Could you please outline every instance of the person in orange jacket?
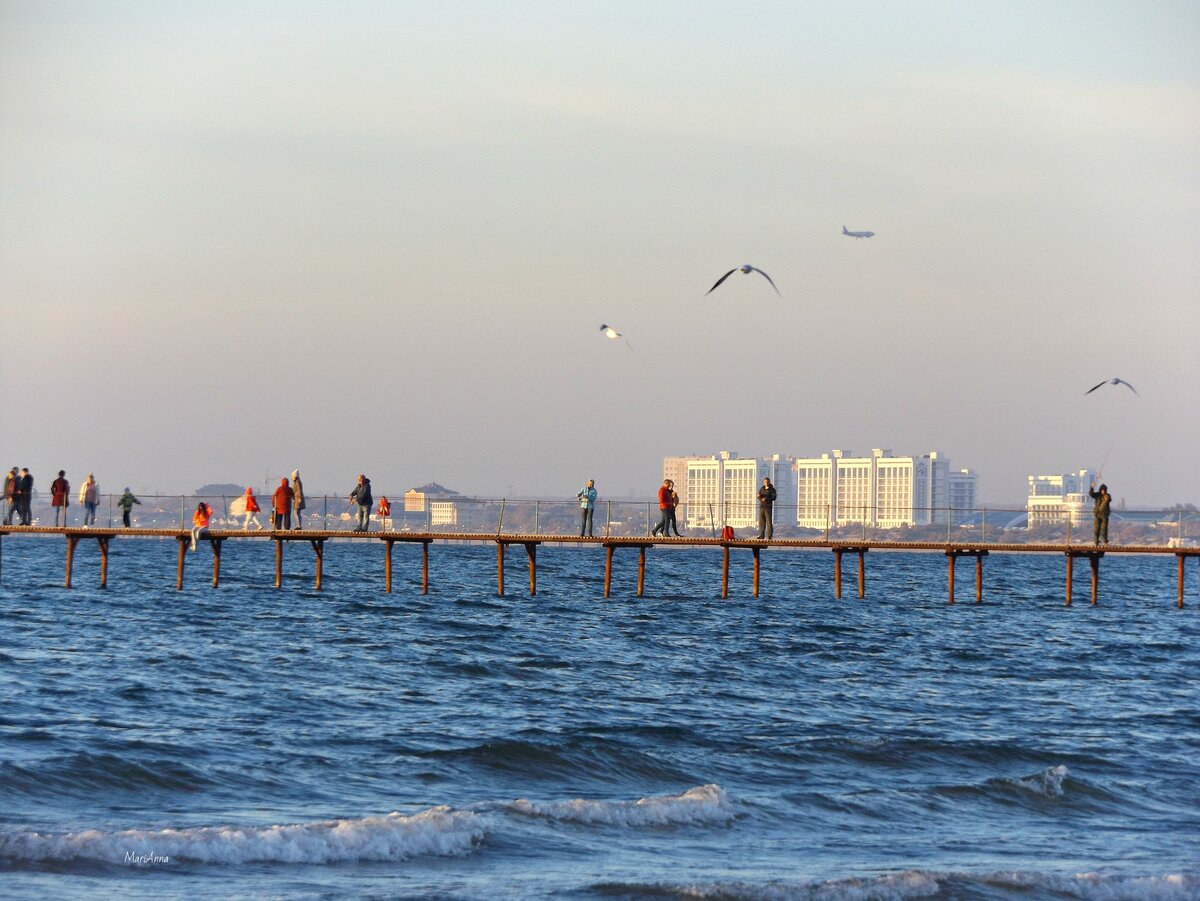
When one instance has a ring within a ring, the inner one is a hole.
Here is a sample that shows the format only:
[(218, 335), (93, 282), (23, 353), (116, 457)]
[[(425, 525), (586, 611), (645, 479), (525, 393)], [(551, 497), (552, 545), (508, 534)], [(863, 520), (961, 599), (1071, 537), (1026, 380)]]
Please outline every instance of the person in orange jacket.
[(665, 478), (658, 492), (658, 498), (661, 520), (659, 524), (655, 526), (652, 532), (652, 536), (657, 536), (661, 530), (663, 537), (669, 537), (670, 518), (674, 507), (672, 496), (671, 480)]
[(377, 515), (381, 518), (390, 517), (390, 503), (387, 497), (385, 496), (381, 498), (378, 506)]
[(262, 526), (258, 514), (262, 510), (253, 491), (252, 487), (247, 487), (245, 494), (245, 517), (243, 525), (243, 530), (248, 530), (248, 526), (253, 522), (257, 530), (261, 530)]
[(193, 527), (191, 531), (191, 551), (196, 551), (198, 540), (207, 536), (213, 511), (212, 507), (202, 500), (193, 515)]
[(291, 513), (293, 505), (294, 493), (287, 478), (282, 478), (280, 485), (273, 494), (272, 507), (272, 526), (274, 530), (291, 529)]

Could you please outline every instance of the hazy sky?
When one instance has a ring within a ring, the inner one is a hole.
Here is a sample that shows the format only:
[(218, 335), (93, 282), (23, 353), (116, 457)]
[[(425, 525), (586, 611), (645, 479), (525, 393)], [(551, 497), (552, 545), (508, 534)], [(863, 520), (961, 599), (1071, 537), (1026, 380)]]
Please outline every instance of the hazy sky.
[[(572, 495), (589, 476), (608, 497), (655, 490), (664, 454), (931, 451), (979, 472), (981, 501), (1022, 500), (1026, 475), (1101, 466), (1115, 495), (1134, 505), (1200, 501), (1200, 4), (1187, 2), (550, 2), (328, 3), (0, 2), (0, 296), (4, 315), (2, 464), (29, 466), (45, 485), (60, 466), (76, 479), (92, 470), (104, 487), (187, 492), (210, 480), (254, 484), (299, 466), (311, 491), (348, 492), (360, 470), (388, 493), (432, 480), (482, 496)], [(744, 261), (765, 269), (781, 288), (739, 273), (706, 298), (714, 279)], [(1117, 374), (1142, 393), (1109, 386), (1084, 398), (1086, 388)], [(635, 351), (599, 335), (601, 321), (622, 329)], [(841, 237), (841, 225), (878, 232), (870, 241)]]

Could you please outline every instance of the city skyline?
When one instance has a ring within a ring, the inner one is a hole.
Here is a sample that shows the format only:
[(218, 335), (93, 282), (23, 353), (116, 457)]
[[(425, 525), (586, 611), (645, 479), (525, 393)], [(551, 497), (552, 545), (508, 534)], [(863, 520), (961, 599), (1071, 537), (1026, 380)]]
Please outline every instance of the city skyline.
[[(104, 483), (189, 491), (206, 482), (302, 469), (309, 484), (347, 491), (359, 471), (396, 487), (438, 481), (466, 493), (572, 495), (589, 476), (607, 491), (655, 485), (662, 454), (692, 448), (940, 448), (980, 473), (980, 501), (1015, 502), (1029, 473), (1101, 468), (1115, 495), (1143, 507), (1200, 501), (1195, 473), (1160, 461), (1200, 459), (1200, 357), (1192, 347), (1200, 322), (1200, 170), (1199, 8), (1189, 3), (984, 3), (687, 5), (496, 3), (293, 5), (0, 2), (0, 292), (9, 321), (0, 385), (10, 399), (0, 465), (31, 466), (42, 485), (60, 468)], [(738, 274), (705, 297), (716, 276), (744, 263), (763, 269), (778, 287)], [(1113, 376), (1136, 385), (1140, 398), (1119, 385), (1086, 391)], [(596, 329), (615, 322), (634, 352)], [(876, 232), (871, 240), (847, 240), (842, 227)]]

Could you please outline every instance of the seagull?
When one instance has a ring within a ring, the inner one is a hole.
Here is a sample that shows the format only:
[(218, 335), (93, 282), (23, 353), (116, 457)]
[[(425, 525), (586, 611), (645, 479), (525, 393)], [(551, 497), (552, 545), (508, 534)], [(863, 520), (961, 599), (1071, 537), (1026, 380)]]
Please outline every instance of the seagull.
[(632, 348), (626, 338), (614, 328), (606, 324), (600, 324), (600, 331), (608, 338), (614, 340), (618, 339), (623, 340), (632, 353)]
[(1119, 385), (1124, 385), (1130, 389), (1135, 395), (1141, 397), (1132, 384), (1118, 377), (1114, 377), (1103, 381), (1087, 391), (1084, 395), (1089, 394), (1106, 384)]
[(743, 266), (733, 269), (726, 273), (712, 286), (706, 294), (710, 293), (718, 287), (732, 274), (740, 269), (741, 273), (748, 274), (751, 272), (757, 272), (765, 278), (772, 286), (776, 291), (777, 295), (781, 295), (770, 276), (763, 271), (749, 264), (744, 264)]

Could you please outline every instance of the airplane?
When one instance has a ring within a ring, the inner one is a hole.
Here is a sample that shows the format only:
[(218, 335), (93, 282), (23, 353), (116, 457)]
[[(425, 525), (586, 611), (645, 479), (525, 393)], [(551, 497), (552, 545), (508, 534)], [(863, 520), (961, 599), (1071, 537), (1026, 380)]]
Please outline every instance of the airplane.
[(874, 237), (875, 233), (872, 231), (850, 231), (843, 225), (842, 235), (853, 237), (857, 239), (868, 238)]

